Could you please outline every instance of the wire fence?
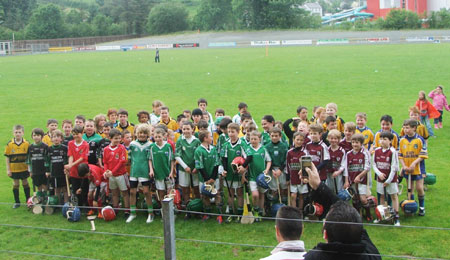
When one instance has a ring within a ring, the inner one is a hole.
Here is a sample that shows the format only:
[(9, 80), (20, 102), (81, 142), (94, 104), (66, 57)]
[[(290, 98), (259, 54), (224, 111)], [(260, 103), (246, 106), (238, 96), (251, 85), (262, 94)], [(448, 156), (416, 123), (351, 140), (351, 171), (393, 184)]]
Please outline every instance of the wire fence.
[[(91, 234), (116, 236), (129, 237), (149, 239), (154, 239), (163, 240), (165, 237), (158, 236), (154, 236), (135, 234), (124, 233), (91, 231), (74, 229), (68, 229), (48, 227), (40, 227), (24, 225), (10, 224), (0, 223), (0, 226), (4, 227), (15, 228), (23, 228), (40, 230), (53, 231), (57, 231), (79, 233)], [(219, 241), (205, 240), (186, 238), (175, 238), (175, 240), (179, 241), (197, 243), (201, 243), (217, 245), (230, 246), (242, 247), (263, 248), (270, 249), (275, 247), (273, 246), (242, 243), (229, 242)], [(402, 255), (382, 254), (360, 253), (349, 253), (349, 255), (359, 255), (384, 257), (404, 259), (442, 260), (448, 260), (448, 258), (435, 258), (421, 257)], [(46, 256), (56, 257), (61, 258), (84, 259), (91, 259), (89, 258), (83, 258), (77, 257), (56, 255), (22, 251), (4, 250), (0, 250), (0, 252), (11, 252), (19, 254), (28, 254)], [(309, 252), (313, 252), (336, 253), (336, 252), (324, 250), (320, 250), (312, 248), (304, 249)], [(277, 248), (283, 249), (283, 247), (279, 247)]]

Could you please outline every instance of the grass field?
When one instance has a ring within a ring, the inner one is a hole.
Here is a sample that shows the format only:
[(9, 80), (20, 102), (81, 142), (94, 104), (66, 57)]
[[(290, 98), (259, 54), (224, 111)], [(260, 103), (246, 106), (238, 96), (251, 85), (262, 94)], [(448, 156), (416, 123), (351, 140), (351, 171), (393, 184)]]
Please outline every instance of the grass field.
[[(72, 119), (77, 113), (92, 117), (99, 113), (105, 113), (109, 107), (129, 109), (131, 122), (136, 122), (135, 113), (142, 109), (150, 110), (153, 99), (162, 99), (175, 115), (186, 109), (195, 109), (197, 98), (207, 98), (211, 112), (220, 106), (229, 115), (235, 115), (238, 102), (245, 101), (257, 122), (265, 114), (273, 114), (276, 119), (284, 120), (295, 115), (296, 108), (299, 104), (309, 107), (334, 102), (339, 106), (338, 114), (347, 121), (353, 121), (355, 113), (363, 111), (368, 114), (370, 127), (375, 131), (379, 129), (378, 120), (382, 114), (391, 114), (394, 118), (394, 129), (399, 130), (402, 122), (407, 116), (408, 107), (414, 105), (419, 90), (431, 91), (438, 83), (450, 88), (450, 45), (446, 44), (418, 45), (333, 46), (272, 48), (266, 57), (264, 48), (161, 50), (161, 64), (153, 64), (153, 52), (149, 51), (77, 53), (5, 57), (0, 58), (0, 119), (0, 141), (5, 145), (12, 136), (11, 131), (13, 124), (25, 124), (27, 140), (33, 127), (45, 127), (47, 118)], [(164, 257), (163, 241), (155, 239), (20, 228), (0, 226), (0, 259), (45, 259), (51, 257), (33, 256), (4, 252), (10, 250), (105, 259), (160, 259)], [(449, 116), (445, 113), (444, 126), (429, 142), (429, 157), (427, 171), (437, 174), (438, 182), (428, 190), (426, 197), (427, 217), (401, 217), (401, 225), (450, 227), (448, 195), (449, 189)], [(437, 258), (450, 258), (450, 232), (406, 228), (370, 227), (366, 228), (382, 254)], [(181, 217), (176, 221), (176, 237), (181, 238), (198, 239), (275, 246), (274, 222), (266, 221), (248, 226), (238, 224), (218, 225), (211, 219), (206, 225), (197, 220), (183, 221)], [(177, 255), (179, 259), (257, 259), (268, 255), (271, 249), (229, 246), (177, 241)], [(0, 223), (82, 230), (90, 230), (89, 222), (69, 223), (58, 214), (51, 216), (34, 216), (23, 207), (13, 211), (10, 205), (0, 205)], [(143, 215), (127, 226), (121, 217), (110, 224), (97, 220), (97, 230), (101, 231), (156, 236), (163, 236), (162, 223), (158, 220), (147, 226)], [(0, 202), (13, 202), (10, 181), (3, 162), (0, 166)], [(303, 238), (308, 249), (321, 241), (321, 224), (306, 223)]]

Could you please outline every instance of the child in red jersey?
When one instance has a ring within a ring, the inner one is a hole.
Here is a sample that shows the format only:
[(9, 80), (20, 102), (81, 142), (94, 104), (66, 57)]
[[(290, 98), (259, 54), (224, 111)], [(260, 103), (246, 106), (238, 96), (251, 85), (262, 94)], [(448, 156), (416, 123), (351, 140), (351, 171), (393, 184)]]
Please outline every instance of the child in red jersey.
[(344, 138), (340, 141), (339, 146), (343, 148), (344, 149), (346, 153), (353, 149), (352, 146), (351, 139), (354, 134), (355, 134), (356, 128), (356, 124), (352, 122), (348, 122), (344, 124)]
[[(90, 206), (97, 207), (102, 207), (103, 202), (102, 199), (102, 195), (106, 196), (107, 190), (107, 181), (103, 174), (103, 170), (99, 167), (95, 165), (91, 164), (82, 163), (78, 165), (78, 175), (82, 178), (87, 177), (89, 181), (89, 185), (88, 200)], [(90, 210), (87, 215), (94, 215), (94, 210)], [(98, 210), (98, 217), (102, 219), (101, 211), (102, 210)]]
[(327, 174), (330, 161), (330, 158), (327, 146), (321, 140), (321, 136), (323, 132), (323, 127), (317, 124), (313, 124), (309, 126), (310, 131), (309, 136), (311, 140), (306, 146), (307, 153), (312, 157), (312, 161), (315, 165), (319, 173), (321, 181), (324, 182), (327, 180)]
[[(104, 174), (109, 180), (109, 187), (112, 193), (112, 200), (114, 209), (119, 207), (119, 201), (120, 193), (122, 193), (125, 208), (129, 208), (128, 180), (127, 175), (126, 164), (128, 160), (127, 155), (127, 151), (125, 147), (121, 144), (121, 132), (117, 129), (112, 129), (109, 134), (111, 142), (111, 144), (104, 149), (103, 161), (104, 169), (105, 170)], [(128, 218), (130, 212), (125, 212), (125, 218)]]
[(290, 177), (290, 186), (291, 206), (296, 207), (297, 194), (299, 194), (299, 203), (298, 208), (302, 210), (303, 208), (303, 196), (308, 193), (308, 189), (307, 184), (303, 184), (300, 178), (299, 173), (301, 166), (300, 161), (301, 157), (307, 155), (307, 152), (304, 148), (303, 143), (306, 136), (301, 132), (295, 132), (293, 136), (293, 140), (294, 148), (290, 149), (287, 154), (286, 161), (286, 170)]
[[(368, 194), (367, 179), (370, 172), (370, 154), (363, 146), (364, 140), (364, 136), (361, 134), (354, 134), (351, 139), (353, 149), (346, 154), (345, 163), (344, 162), (346, 175), (348, 175), (349, 183), (353, 188), (359, 195), (359, 201), (361, 202), (361, 206), (366, 210), (366, 214), (370, 219), (370, 210), (367, 199)], [(359, 204), (356, 208), (359, 210)]]
[[(78, 200), (80, 206), (87, 206), (88, 182), (82, 180), (85, 178), (80, 178), (78, 174), (78, 165), (81, 163), (88, 163), (89, 148), (89, 144), (82, 139), (83, 133), (83, 126), (79, 125), (75, 125), (72, 131), (73, 140), (68, 143), (68, 151), (69, 163), (63, 167), (70, 172), (70, 182), (72, 186), (72, 193), (77, 194)], [(76, 193), (79, 189), (82, 193)]]
[(348, 175), (343, 178), (343, 174), (345, 167), (343, 163), (345, 160), (346, 153), (344, 149), (338, 145), (341, 138), (341, 133), (336, 129), (334, 129), (329, 132), (328, 136), (328, 140), (330, 144), (328, 150), (330, 155), (331, 165), (329, 169), (327, 186), (332, 190), (334, 190), (336, 194), (341, 190), (344, 183), (344, 181), (348, 187)]

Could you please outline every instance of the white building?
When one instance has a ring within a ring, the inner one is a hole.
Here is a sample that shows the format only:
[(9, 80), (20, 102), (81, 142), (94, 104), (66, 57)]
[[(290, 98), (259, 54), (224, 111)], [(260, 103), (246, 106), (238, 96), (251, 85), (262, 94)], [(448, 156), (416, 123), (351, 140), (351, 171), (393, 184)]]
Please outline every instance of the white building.
[(446, 9), (450, 9), (450, 0), (428, 0), (427, 3), (427, 11), (430, 12), (434, 11), (438, 11), (443, 8)]
[[(322, 7), (317, 3), (306, 3), (299, 8), (301, 8), (305, 10), (310, 12), (310, 13), (314, 15), (315, 14), (320, 15), (318, 16), (322, 17)], [(441, 0), (444, 1), (450, 1), (450, 0)]]

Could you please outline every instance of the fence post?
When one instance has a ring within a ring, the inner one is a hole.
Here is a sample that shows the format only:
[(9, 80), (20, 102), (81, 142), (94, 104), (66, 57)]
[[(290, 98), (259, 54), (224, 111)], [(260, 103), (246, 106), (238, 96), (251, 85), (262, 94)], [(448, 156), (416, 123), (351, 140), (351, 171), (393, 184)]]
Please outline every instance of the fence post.
[(174, 207), (173, 198), (167, 198), (162, 201), (162, 213), (164, 229), (164, 240), (165, 260), (172, 260), (176, 259), (175, 233), (175, 226)]

